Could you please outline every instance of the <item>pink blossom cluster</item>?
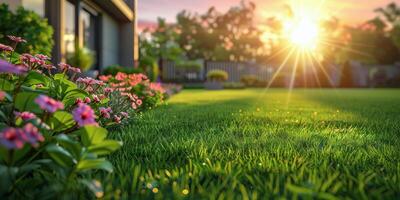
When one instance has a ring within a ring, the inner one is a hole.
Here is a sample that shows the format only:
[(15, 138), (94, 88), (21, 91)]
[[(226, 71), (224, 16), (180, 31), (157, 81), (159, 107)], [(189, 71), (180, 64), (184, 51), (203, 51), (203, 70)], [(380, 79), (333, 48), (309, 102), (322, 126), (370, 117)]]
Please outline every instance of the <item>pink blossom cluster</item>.
[(96, 118), (95, 113), (92, 108), (88, 105), (83, 103), (80, 103), (72, 112), (74, 120), (75, 120), (80, 127), (82, 127), (88, 125), (98, 125), (95, 119)]
[(62, 102), (58, 101), (55, 100), (47, 96), (43, 95), (39, 95), (35, 100), (35, 103), (37, 103), (41, 109), (42, 109), (50, 113), (53, 113), (57, 111), (57, 110), (61, 110), (64, 109), (64, 105)]
[(22, 128), (15, 128), (11, 127), (7, 128), (0, 132), (0, 144), (7, 149), (22, 149), (26, 143), (28, 143), (34, 147), (37, 147), (38, 143), (44, 141), (44, 137), (42, 135), (39, 131), (37, 127), (36, 127), (30, 123), (28, 123)]

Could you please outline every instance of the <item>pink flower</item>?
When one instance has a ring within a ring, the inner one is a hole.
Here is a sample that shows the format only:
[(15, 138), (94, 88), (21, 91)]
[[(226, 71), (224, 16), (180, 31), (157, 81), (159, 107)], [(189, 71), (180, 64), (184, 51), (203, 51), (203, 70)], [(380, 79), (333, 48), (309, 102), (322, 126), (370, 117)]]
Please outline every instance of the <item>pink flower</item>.
[(47, 56), (42, 54), (38, 54), (34, 57), (36, 57), (42, 60), (50, 60), (50, 57)]
[(38, 145), (38, 142), (42, 142), (44, 141), (44, 137), (39, 133), (38, 128), (33, 125), (30, 122), (23, 127), (23, 133), (24, 131), (23, 138), (24, 140), (29, 143), (34, 147)]
[(0, 134), (0, 144), (6, 148), (7, 149), (21, 149), (24, 145), (23, 133), (21, 129), (15, 128), (5, 128)]
[(112, 91), (113, 93), (113, 88), (110, 88), (108, 87), (104, 89), (104, 92), (107, 94), (111, 93)]
[(48, 70), (56, 69), (56, 67), (51, 64), (46, 64), (42, 66)]
[(101, 116), (107, 119), (109, 119), (111, 117), (110, 114), (111, 112), (112, 114), (112, 110), (109, 106), (108, 108), (100, 107), (99, 109)]
[(135, 102), (132, 102), (131, 106), (135, 111), (137, 108), (137, 106)]
[(121, 118), (122, 119), (120, 116), (116, 115), (114, 115), (114, 122), (118, 124), (122, 123), (121, 122)]
[(27, 41), (20, 37), (8, 35), (7, 37), (11, 40), (15, 42), (16, 43), (26, 43)]
[(49, 97), (44, 95), (40, 95), (35, 99), (35, 103), (37, 103), (40, 107), (42, 109), (48, 112), (53, 113), (58, 110), (60, 109), (64, 109), (64, 104), (61, 102), (55, 100)]
[(15, 50), (11, 47), (3, 44), (0, 44), (0, 51), (4, 51), (9, 52)]
[(88, 77), (85, 78), (78, 78), (76, 81), (79, 83), (83, 83), (87, 85), (102, 85), (105, 83), (99, 80), (98, 80)]
[(85, 97), (84, 99), (84, 103), (88, 104), (91, 103), (91, 99), (89, 97)]
[(78, 98), (75, 100), (75, 104), (77, 105), (83, 103), (84, 103), (82, 99)]
[(138, 106), (142, 105), (142, 100), (138, 99), (137, 98), (136, 103)]
[(121, 81), (127, 78), (128, 78), (127, 74), (120, 72), (119, 71), (115, 77), (116, 80)]
[(27, 72), (27, 69), (23, 67), (19, 66), (16, 66), (6, 61), (0, 59), (0, 73), (9, 73), (16, 74), (18, 75), (23, 74)]
[(82, 127), (86, 125), (97, 125), (96, 121), (95, 120), (95, 116), (94, 112), (91, 107), (85, 104), (79, 104), (77, 108), (75, 108), (72, 112), (74, 120), (78, 123), (78, 125)]
[(0, 101), (3, 101), (5, 99), (6, 95), (7, 94), (3, 91), (0, 91)]
[(106, 75), (102, 75), (98, 77), (100, 78), (99, 79), (106, 82), (109, 81), (110, 77), (111, 78), (113, 77), (111, 75), (105, 76)]
[(96, 95), (92, 95), (93, 100), (95, 103), (99, 103), (100, 102), (100, 98)]
[(65, 63), (59, 63), (58, 65), (61, 70), (61, 71), (65, 72), (71, 68), (71, 66)]
[(14, 113), (16, 117), (16, 118), (20, 118), (25, 121), (28, 120), (35, 119), (36, 117), (37, 116), (33, 113), (25, 111), (26, 112), (14, 112)]
[(123, 118), (128, 118), (129, 116), (130, 115), (126, 112), (120, 112), (121, 116), (125, 117)]
[(81, 70), (79, 68), (71, 67), (68, 69), (75, 73), (81, 73)]

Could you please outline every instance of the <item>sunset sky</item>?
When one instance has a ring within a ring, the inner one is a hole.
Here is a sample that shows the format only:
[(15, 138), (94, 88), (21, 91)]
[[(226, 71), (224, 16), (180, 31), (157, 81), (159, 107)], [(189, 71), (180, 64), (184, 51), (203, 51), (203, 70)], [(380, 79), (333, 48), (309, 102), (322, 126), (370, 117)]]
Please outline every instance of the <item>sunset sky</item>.
[[(257, 13), (256, 13), (258, 21), (262, 22), (262, 20), (272, 15), (280, 14), (278, 12), (283, 12), (285, 4), (294, 5), (301, 5), (305, 6), (307, 10), (314, 11), (319, 4), (324, 1), (321, 12), (322, 17), (337, 16), (343, 23), (354, 24), (358, 24), (374, 17), (375, 15), (373, 11), (375, 8), (386, 6), (387, 4), (397, 0), (251, 0), (257, 4)], [(149, 23), (156, 21), (157, 17), (161, 17), (165, 18), (170, 22), (174, 22), (176, 14), (183, 9), (191, 10), (189, 11), (204, 13), (210, 6), (214, 6), (221, 11), (225, 11), (232, 6), (238, 5), (241, 0), (139, 0), (139, 11), (138, 13), (141, 24)]]

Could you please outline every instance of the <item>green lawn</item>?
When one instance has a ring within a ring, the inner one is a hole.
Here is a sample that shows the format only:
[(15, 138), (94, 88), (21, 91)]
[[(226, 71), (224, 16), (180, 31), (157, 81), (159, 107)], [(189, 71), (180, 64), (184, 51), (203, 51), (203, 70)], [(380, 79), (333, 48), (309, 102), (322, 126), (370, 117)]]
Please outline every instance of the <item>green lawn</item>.
[(106, 194), (129, 198), (139, 197), (144, 198), (169, 199), (191, 198), (200, 199), (261, 199), (272, 198), (333, 199), (337, 198), (362, 199), (400, 199), (400, 90), (294, 90), (290, 96), (287, 90), (271, 89), (267, 91), (261, 90), (233, 90), (217, 91), (187, 90), (169, 100), (167, 105), (145, 113), (137, 120), (127, 127), (113, 132), (112, 136), (125, 142), (123, 148), (110, 157), (116, 169), (113, 175), (104, 178)]

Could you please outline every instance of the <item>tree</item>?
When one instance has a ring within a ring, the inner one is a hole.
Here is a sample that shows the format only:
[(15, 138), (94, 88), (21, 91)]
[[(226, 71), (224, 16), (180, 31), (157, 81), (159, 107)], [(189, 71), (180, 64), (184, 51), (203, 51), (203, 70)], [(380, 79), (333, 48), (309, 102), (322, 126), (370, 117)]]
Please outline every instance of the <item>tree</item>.
[(0, 43), (9, 44), (9, 41), (6, 36), (11, 35), (22, 37), (28, 41), (28, 43), (22, 43), (17, 47), (16, 52), (25, 52), (33, 54), (41, 53), (42, 54), (50, 55), (52, 48), (54, 43), (52, 37), (53, 33), (53, 29), (47, 22), (47, 20), (42, 18), (34, 12), (26, 10), (22, 7), (18, 8), (16, 12), (11, 12), (9, 9), (7, 4), (0, 4)]
[(266, 52), (262, 51), (265, 45), (261, 40), (261, 32), (254, 25), (254, 20), (255, 4), (242, 2), (239, 6), (233, 7), (225, 13), (220, 13), (213, 6), (205, 13), (201, 15), (191, 13), (187, 11), (183, 11), (177, 15), (177, 29), (180, 34), (178, 41), (180, 47), (186, 50), (188, 58), (193, 59), (203, 58), (207, 60), (225, 61), (229, 60), (234, 61), (245, 61), (256, 60)]

